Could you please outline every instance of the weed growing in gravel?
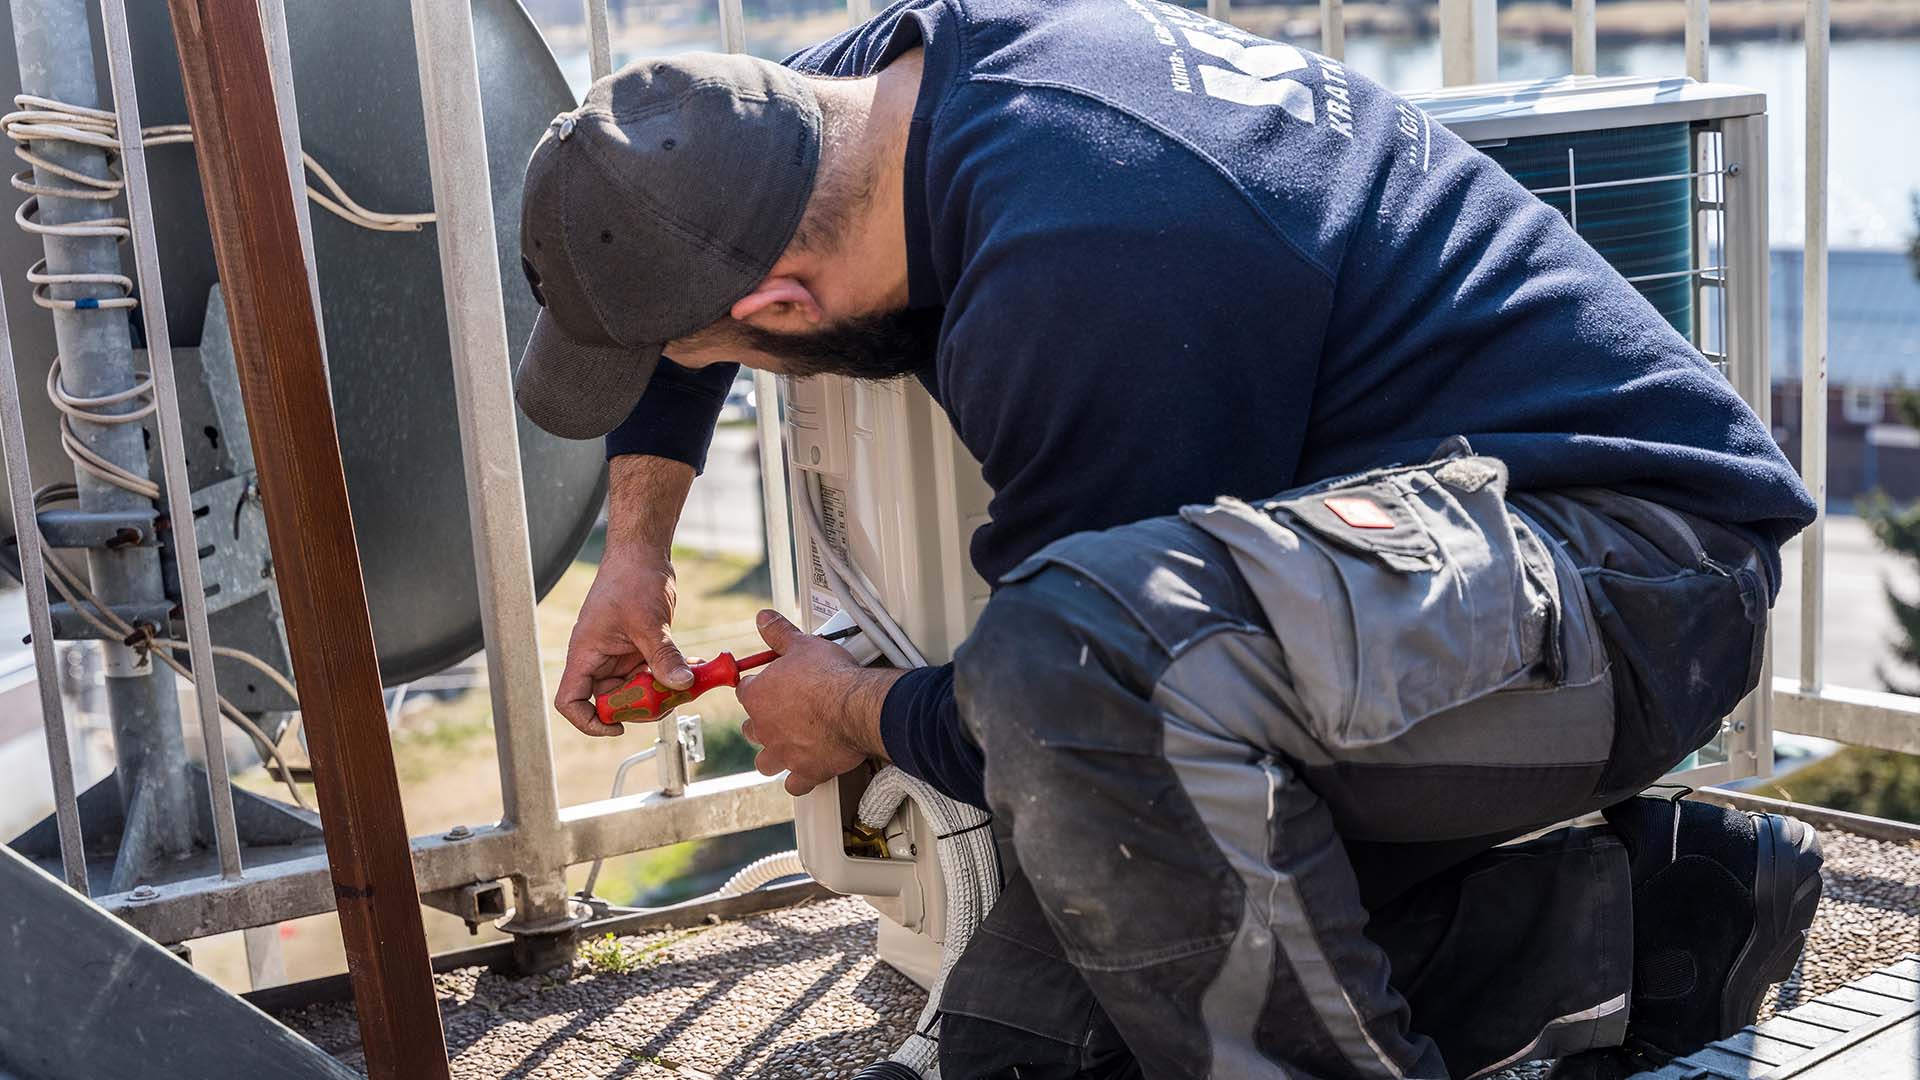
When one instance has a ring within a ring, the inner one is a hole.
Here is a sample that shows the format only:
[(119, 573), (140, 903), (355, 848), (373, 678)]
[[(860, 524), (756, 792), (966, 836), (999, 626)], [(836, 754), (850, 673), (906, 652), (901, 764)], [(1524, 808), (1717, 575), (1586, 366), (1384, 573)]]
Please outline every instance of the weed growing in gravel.
[(578, 954), (591, 971), (602, 974), (627, 974), (639, 966), (639, 958), (627, 951), (614, 934), (608, 933), (600, 937), (587, 940), (579, 946)]

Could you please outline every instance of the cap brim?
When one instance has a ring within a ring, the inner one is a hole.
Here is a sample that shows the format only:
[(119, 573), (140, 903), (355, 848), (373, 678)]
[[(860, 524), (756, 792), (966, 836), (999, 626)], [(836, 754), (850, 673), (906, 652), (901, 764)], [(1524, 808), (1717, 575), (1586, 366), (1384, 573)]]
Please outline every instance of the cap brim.
[(538, 313), (515, 377), (515, 398), (521, 410), (541, 428), (560, 437), (581, 440), (603, 437), (626, 419), (640, 399), (658, 363), (661, 350), (657, 347), (633, 348), (584, 344), (569, 338), (543, 310)]

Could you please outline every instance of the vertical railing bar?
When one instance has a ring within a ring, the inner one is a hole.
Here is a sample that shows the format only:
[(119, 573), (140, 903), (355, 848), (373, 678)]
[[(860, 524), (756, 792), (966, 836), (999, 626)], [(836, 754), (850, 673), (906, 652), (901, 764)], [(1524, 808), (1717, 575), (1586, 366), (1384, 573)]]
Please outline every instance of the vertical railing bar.
[(1497, 8), (1495, 0), (1440, 0), (1440, 26), (1443, 85), (1450, 86), (1492, 82), (1497, 78)]
[(523, 885), (515, 922), (548, 924), (567, 916), (557, 790), (535, 613), (535, 594), (511, 372), (471, 8), (464, 2), (413, 0), (412, 9), (468, 501), (505, 818), (517, 832), (516, 851), (549, 856), (544, 864), (517, 867), (516, 885)]
[(196, 533), (164, 296), (134, 76), (130, 37), (123, 0), (102, 0), (100, 5), (120, 147), (120, 157), (150, 373), (153, 383), (162, 470), (193, 675), (193, 691), (198, 709), (216, 845), (223, 878), (239, 878), (242, 870), (229, 767), (225, 753), (223, 724)]
[(1590, 76), (1597, 74), (1597, 23), (1596, 0), (1572, 0), (1572, 74)]
[(591, 77), (595, 82), (611, 73), (611, 43), (607, 0), (585, 0), (584, 6), (589, 33), (589, 60)]
[(742, 0), (718, 0), (718, 13), (722, 52), (739, 53), (745, 52), (745, 37), (744, 16)]
[(300, 136), (289, 44), (283, 0), (259, 0), (258, 5), (262, 18), (282, 137), (292, 189), (296, 216), (322, 355), (326, 349), (323, 313), (320, 302), (310, 203), (307, 192), (303, 147)]
[(1684, 37), (1687, 74), (1692, 79), (1703, 82), (1708, 79), (1709, 0), (1686, 0)]
[(1806, 143), (1804, 155), (1805, 231), (1803, 250), (1803, 300), (1801, 454), (1802, 476), (1814, 498), (1818, 517), (1802, 535), (1801, 688), (1808, 693), (1819, 691), (1823, 684), (1824, 527), (1827, 508), (1827, 418), (1828, 342), (1827, 219), (1829, 70), (1829, 0), (1806, 0)]
[(1208, 17), (1223, 23), (1231, 23), (1231, 0), (1207, 0), (1206, 11)]
[(1575, 157), (1575, 150), (1570, 146), (1567, 151), (1569, 209), (1570, 225), (1577, 233), (1579, 224), (1577, 203), (1578, 191)]
[[(1719, 290), (1722, 326), (1721, 349), (1725, 356), (1727, 376), (1767, 428), (1771, 430), (1771, 376), (1768, 302), (1767, 121), (1765, 115), (1732, 117), (1719, 122), (1717, 194), (1722, 205), (1720, 240), (1725, 283)], [(1735, 715), (1736, 721), (1744, 714), (1748, 727), (1728, 747), (1740, 746), (1751, 756), (1753, 773), (1764, 776), (1771, 762), (1773, 699), (1769, 679), (1775, 660), (1770, 635), (1763, 658), (1763, 675), (1756, 691)]]
[(847, 0), (846, 7), (849, 25), (858, 26), (871, 18), (872, 12), (871, 0)]
[(753, 376), (756, 400), (756, 423), (762, 484), (763, 520), (771, 589), (775, 607), (791, 618), (798, 619), (801, 615), (794, 541), (791, 527), (785, 453), (779, 413), (780, 380), (770, 372), (755, 369)]
[(54, 646), (43, 547), (38, 530), (21, 403), (4, 300), (0, 302), (0, 449), (4, 449), (9, 504), (15, 526), (16, 544), (27, 607), (46, 742), (64, 878), (68, 885), (83, 896), (90, 893), (77, 797), (76, 777), (59, 682), (59, 668)]
[(1320, 0), (1321, 51), (1331, 58), (1344, 61), (1344, 15), (1343, 0)]
[[(773, 604), (791, 618), (800, 617), (796, 556), (791, 525), (786, 457), (780, 418), (780, 380), (770, 372), (754, 369), (752, 376), (755, 389), (757, 442), (761, 476), (762, 514)], [(741, 0), (718, 0), (723, 42), (728, 52), (744, 52), (744, 35), (739, 30), (743, 17)], [(867, 19), (868, 0), (848, 0), (848, 19), (856, 24)]]

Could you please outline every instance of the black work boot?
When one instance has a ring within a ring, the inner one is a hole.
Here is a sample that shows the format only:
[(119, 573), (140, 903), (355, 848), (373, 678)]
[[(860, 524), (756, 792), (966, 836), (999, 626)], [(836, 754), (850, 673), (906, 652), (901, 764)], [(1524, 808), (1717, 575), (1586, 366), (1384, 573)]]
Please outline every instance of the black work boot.
[(1625, 1047), (1572, 1056), (1555, 1065), (1554, 1080), (1604, 1080), (1651, 1068), (1733, 1034), (1754, 1021), (1766, 990), (1793, 973), (1821, 894), (1821, 850), (1816, 832), (1802, 821), (1779, 815), (1741, 812), (1698, 801), (1643, 795), (1608, 808), (1604, 813), (1628, 849), (1633, 890), (1634, 970)]

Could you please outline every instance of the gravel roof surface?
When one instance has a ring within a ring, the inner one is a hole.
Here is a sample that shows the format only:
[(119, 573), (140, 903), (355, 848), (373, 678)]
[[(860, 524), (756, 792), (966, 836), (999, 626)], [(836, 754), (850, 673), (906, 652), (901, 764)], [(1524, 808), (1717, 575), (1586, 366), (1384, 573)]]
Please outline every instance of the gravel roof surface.
[[(849, 1077), (865, 1064), (884, 1058), (906, 1035), (925, 998), (910, 981), (878, 962), (872, 951), (877, 917), (862, 901), (838, 898), (694, 930), (663, 931), (619, 939), (628, 972), (577, 960), (571, 980), (552, 975), (513, 979), (475, 968), (436, 977), (455, 1076), (461, 1080), (696, 1080), (713, 1077), (799, 1080)], [(1764, 1010), (1767, 1014), (1800, 1004), (1920, 948), (1920, 843), (1899, 844), (1825, 830), (1826, 893), (1800, 967)], [(280, 1019), (347, 1063), (360, 1066), (351, 1004), (325, 1004), (282, 1015)], [(1538, 1063), (1501, 1074), (1509, 1080), (1530, 1080), (1545, 1073)]]

